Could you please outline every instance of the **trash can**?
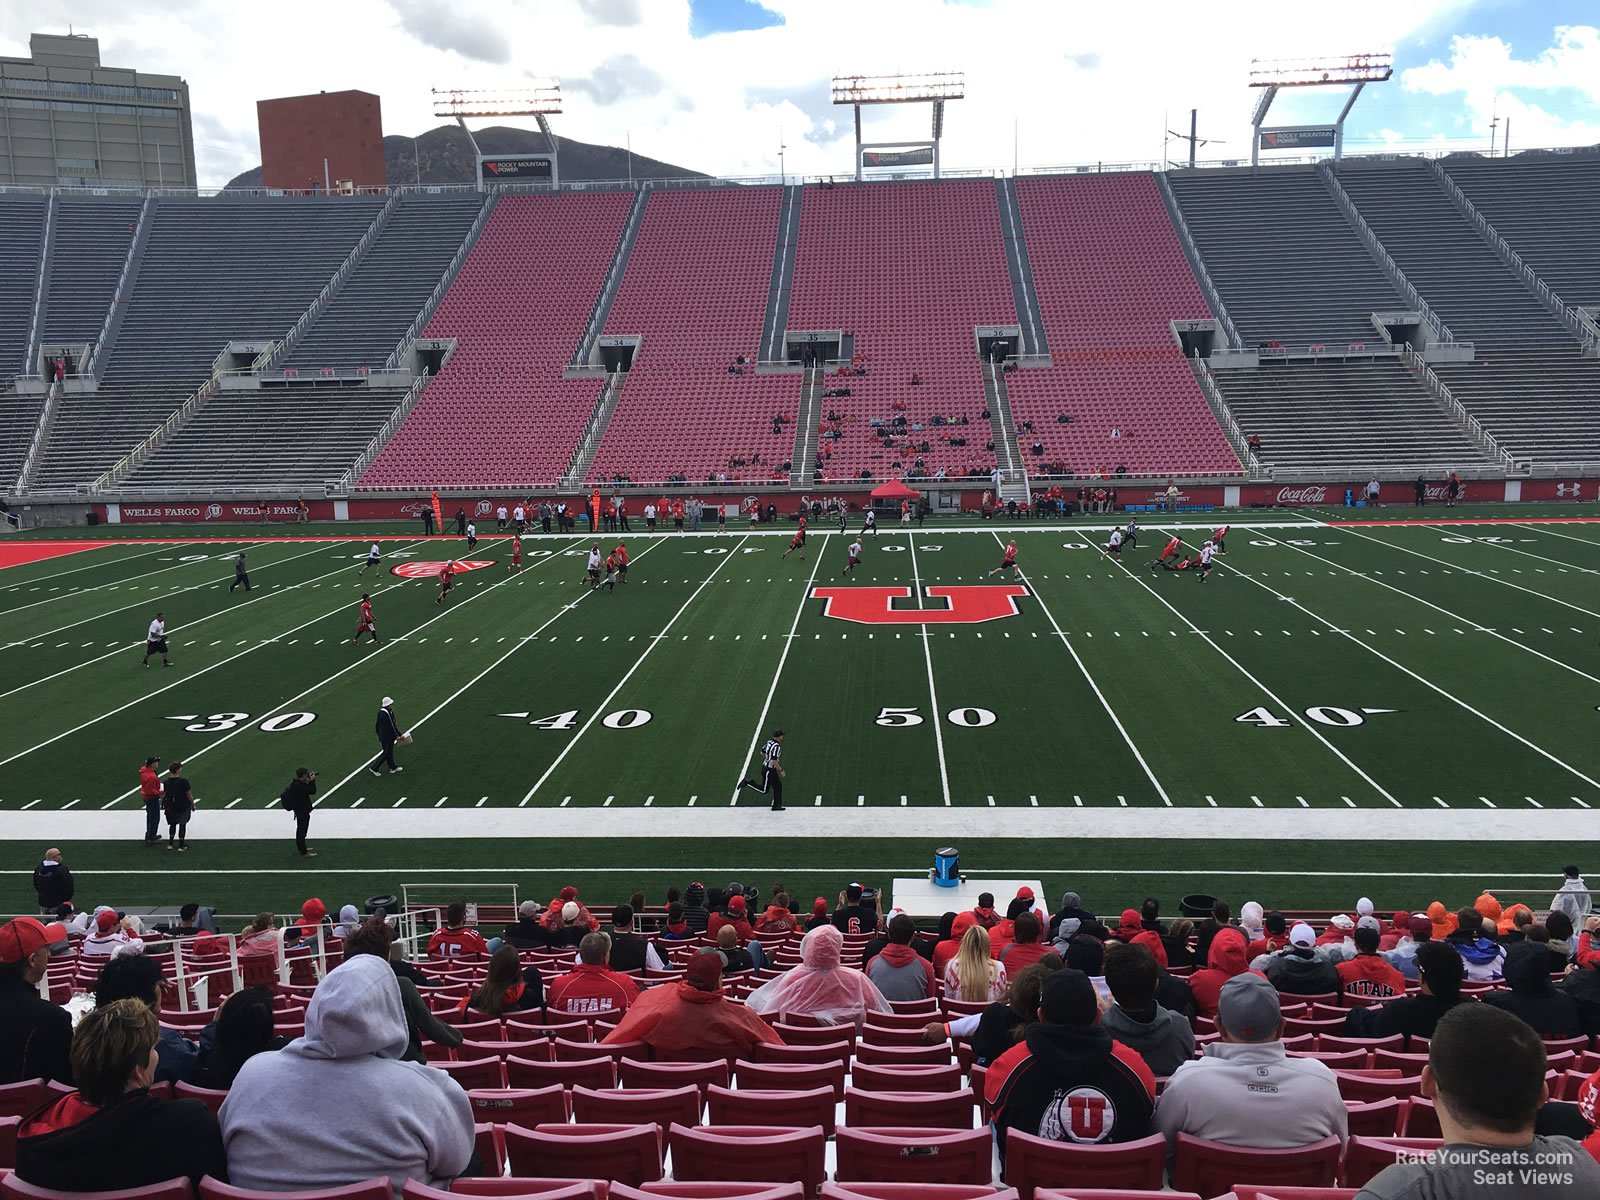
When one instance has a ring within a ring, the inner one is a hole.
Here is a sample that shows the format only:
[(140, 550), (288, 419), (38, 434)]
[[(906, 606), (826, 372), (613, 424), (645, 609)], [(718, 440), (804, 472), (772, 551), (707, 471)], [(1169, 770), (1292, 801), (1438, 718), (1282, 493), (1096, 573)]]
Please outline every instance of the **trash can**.
[(1180, 914), (1186, 917), (1195, 918), (1209, 917), (1217, 899), (1213, 896), (1202, 894), (1191, 894), (1183, 897), (1180, 901)]
[(367, 898), (364, 908), (366, 916), (380, 915), (387, 916), (399, 913), (399, 899), (393, 895), (378, 895)]
[(959, 854), (954, 846), (936, 849), (932, 877), (935, 885), (941, 887), (956, 887), (960, 884), (959, 865)]

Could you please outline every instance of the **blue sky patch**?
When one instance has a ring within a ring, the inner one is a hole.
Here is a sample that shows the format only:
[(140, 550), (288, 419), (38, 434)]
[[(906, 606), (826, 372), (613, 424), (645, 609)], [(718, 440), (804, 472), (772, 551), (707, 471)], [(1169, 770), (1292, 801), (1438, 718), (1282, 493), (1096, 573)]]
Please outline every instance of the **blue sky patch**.
[(753, 0), (690, 0), (690, 32), (693, 37), (701, 38), (721, 33), (755, 30), (782, 25), (785, 18)]

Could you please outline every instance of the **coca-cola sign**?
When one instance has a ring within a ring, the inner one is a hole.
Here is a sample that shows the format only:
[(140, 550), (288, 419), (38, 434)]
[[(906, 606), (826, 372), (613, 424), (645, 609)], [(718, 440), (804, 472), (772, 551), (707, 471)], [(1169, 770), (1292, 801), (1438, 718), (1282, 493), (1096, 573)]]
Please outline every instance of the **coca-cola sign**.
[(1277, 491), (1274, 503), (1281, 506), (1320, 505), (1327, 503), (1328, 488), (1324, 485), (1284, 486)]

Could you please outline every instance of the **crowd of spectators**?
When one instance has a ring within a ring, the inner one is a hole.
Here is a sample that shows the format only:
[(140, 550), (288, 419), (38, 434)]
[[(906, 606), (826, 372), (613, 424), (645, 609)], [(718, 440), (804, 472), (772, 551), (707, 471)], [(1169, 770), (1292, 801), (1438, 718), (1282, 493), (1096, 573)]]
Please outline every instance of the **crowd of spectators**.
[[(600, 921), (572, 887), (522, 905), (498, 936), (475, 928), (464, 901), (448, 905), (426, 945), (427, 962), (480, 964), (478, 981), (457, 1005), (463, 1021), (525, 1015), (604, 1022), (603, 1043), (643, 1043), (656, 1058), (749, 1054), (757, 1044), (782, 1045), (780, 1018), (859, 1026), (898, 1003), (944, 1001), (947, 1016), (922, 1030), (925, 1042), (968, 1041), (1003, 1164), (1010, 1132), (1075, 1143), (1121, 1143), (1160, 1134), (1174, 1153), (1180, 1133), (1238, 1147), (1282, 1149), (1349, 1137), (1349, 1111), (1331, 1066), (1285, 1044), (1285, 1007), (1311, 997), (1341, 1001), (1346, 1037), (1427, 1039), (1420, 1094), (1435, 1106), (1446, 1150), (1379, 1173), (1361, 1197), (1470, 1196), (1474, 1172), (1507, 1162), (1550, 1171), (1540, 1196), (1600, 1196), (1599, 1070), (1569, 1103), (1550, 1099), (1545, 1040), (1600, 1036), (1600, 921), (1577, 869), (1570, 868), (1545, 917), (1486, 892), (1452, 914), (1442, 902), (1380, 919), (1367, 898), (1318, 927), (1247, 901), (1236, 918), (1221, 900), (1201, 920), (1164, 918), (1154, 897), (1103, 922), (1071, 891), (1051, 913), (1026, 886), (1000, 908), (990, 893), (926, 931), (861, 882), (807, 905), (778, 885), (764, 906), (753, 887), (689, 885), (651, 913), (638, 892)], [(311, 992), (300, 1037), (278, 1035), (272, 986), (239, 987), (193, 1037), (163, 1024), (163, 968), (111, 908), (77, 927), (56, 854), (44, 880), (54, 921), (19, 916), (0, 927), (0, 1085), (40, 1078), (74, 1086), (21, 1118), (16, 1173), (25, 1182), (71, 1191), (134, 1187), (181, 1176), (274, 1191), (330, 1187), (379, 1176), (440, 1186), (486, 1169), (475, 1147), (473, 1106), (456, 1080), (428, 1064), (423, 1045), (460, 1046), (463, 1034), (424, 997), (435, 982), (400, 950), (390, 918), (309, 900), (285, 927), (265, 913), (243, 929), (237, 943), (325, 944), (330, 969)], [(119, 932), (77, 1020), (38, 993), (52, 958), (65, 947)], [(797, 962), (748, 990), (729, 981), (763, 968), (762, 934), (801, 934)], [(209, 912), (188, 904), (162, 937), (217, 939)], [(158, 1099), (150, 1089), (169, 1082), (227, 1091), (216, 1116), (200, 1101)], [(563, 955), (576, 959), (547, 979), (528, 953)], [(703, 935), (708, 941), (687, 953), (671, 945)]]

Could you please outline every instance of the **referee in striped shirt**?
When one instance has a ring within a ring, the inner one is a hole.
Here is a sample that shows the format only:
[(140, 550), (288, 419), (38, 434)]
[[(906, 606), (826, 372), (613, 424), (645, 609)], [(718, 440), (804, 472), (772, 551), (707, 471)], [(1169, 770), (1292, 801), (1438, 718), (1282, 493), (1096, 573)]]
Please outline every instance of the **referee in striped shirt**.
[(785, 771), (780, 762), (784, 732), (781, 728), (774, 730), (762, 748), (763, 775), (762, 784), (758, 787), (748, 779), (742, 779), (740, 786), (750, 788), (762, 794), (769, 794), (772, 798), (771, 811), (778, 812), (786, 811), (782, 798), (782, 790)]

